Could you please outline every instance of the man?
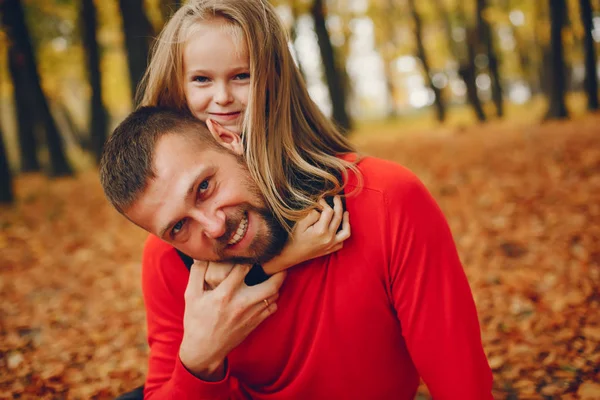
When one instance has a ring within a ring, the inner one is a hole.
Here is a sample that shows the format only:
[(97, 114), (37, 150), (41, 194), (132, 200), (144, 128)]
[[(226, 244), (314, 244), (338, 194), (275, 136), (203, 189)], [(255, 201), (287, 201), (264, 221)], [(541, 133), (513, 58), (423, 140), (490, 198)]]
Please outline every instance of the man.
[(130, 220), (151, 233), (144, 255), (143, 280), (151, 355), (146, 391), (146, 398), (203, 399), (413, 399), (421, 376), (435, 399), (491, 399), (492, 375), (482, 348), (475, 305), (445, 218), (428, 192), (412, 173), (393, 163), (368, 157), (356, 162), (362, 177), (349, 173), (346, 184), (346, 204), (352, 220), (353, 235), (339, 252), (309, 261), (290, 269), (286, 280), (280, 273), (253, 287), (243, 284), (249, 266), (238, 265), (214, 291), (205, 290), (206, 262), (196, 262), (188, 274), (175, 248), (195, 259), (236, 261), (242, 263), (262, 262), (278, 253), (286, 239), (285, 232), (274, 220), (249, 175), (242, 158), (243, 146), (239, 136), (211, 122), (207, 126), (189, 116), (158, 108), (147, 107), (138, 110), (121, 123), (107, 143), (101, 165), (101, 180), (110, 202)]

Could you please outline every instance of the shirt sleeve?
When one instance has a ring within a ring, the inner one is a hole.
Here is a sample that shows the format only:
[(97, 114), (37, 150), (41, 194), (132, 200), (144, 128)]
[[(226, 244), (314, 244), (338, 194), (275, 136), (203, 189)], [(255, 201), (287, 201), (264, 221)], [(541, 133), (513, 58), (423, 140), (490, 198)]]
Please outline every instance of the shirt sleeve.
[(405, 179), (395, 183), (385, 197), (387, 211), (389, 246), (391, 256), (389, 268), (391, 292), (408, 350), (419, 373), (435, 400), (453, 399), (474, 400), (492, 399), (492, 373), (483, 349), (477, 312), (471, 290), (457, 253), (456, 247), (444, 215), (424, 185), (413, 174), (409, 173)]
[(179, 350), (183, 335), (183, 316), (185, 307), (184, 294), (189, 276), (189, 272), (173, 248), (165, 244), (155, 237), (151, 237), (146, 241), (142, 262), (142, 286), (147, 317), (148, 342), (150, 349), (148, 372), (144, 390), (144, 398), (151, 400), (166, 399), (189, 400), (246, 399), (235, 378), (230, 376), (228, 367), (225, 378), (218, 382), (208, 382), (198, 379), (188, 371), (179, 359)]

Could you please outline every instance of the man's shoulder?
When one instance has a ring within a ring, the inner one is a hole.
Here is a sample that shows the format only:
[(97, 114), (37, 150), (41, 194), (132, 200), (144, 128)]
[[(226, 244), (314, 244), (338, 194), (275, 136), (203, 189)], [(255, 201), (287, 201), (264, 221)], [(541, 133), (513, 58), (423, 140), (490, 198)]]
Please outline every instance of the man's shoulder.
[(174, 247), (163, 241), (156, 236), (151, 234), (149, 234), (145, 242), (144, 247), (144, 256), (159, 257), (175, 252)]
[(157, 268), (162, 269), (175, 265), (179, 266), (180, 264), (185, 269), (183, 261), (174, 247), (158, 238), (157, 236), (150, 234), (147, 238), (144, 245), (142, 263), (145, 270), (152, 268), (152, 269)]
[(358, 161), (357, 167), (361, 177), (352, 176), (349, 180), (349, 185), (390, 195), (398, 195), (414, 189), (416, 187), (421, 188), (422, 184), (419, 178), (409, 169), (395, 162), (370, 156), (365, 156)]
[(153, 235), (149, 235), (145, 242), (144, 247), (142, 261), (142, 282), (143, 290), (145, 295), (156, 294), (165, 290), (171, 293), (183, 293), (189, 276), (189, 272), (181, 258), (174, 247), (163, 241)]

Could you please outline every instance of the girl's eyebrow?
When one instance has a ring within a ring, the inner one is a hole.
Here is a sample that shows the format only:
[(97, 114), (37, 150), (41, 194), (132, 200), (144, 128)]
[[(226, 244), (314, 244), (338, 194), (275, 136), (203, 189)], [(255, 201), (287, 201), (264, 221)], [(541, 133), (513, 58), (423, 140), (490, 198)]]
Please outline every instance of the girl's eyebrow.
[[(190, 76), (193, 75), (209, 75), (214, 73), (213, 71), (205, 69), (195, 68), (196, 69), (191, 69), (186, 72), (186, 75)], [(234, 73), (242, 71), (249, 71), (250, 68), (248, 64), (240, 64), (242, 65), (238, 65), (228, 68), (227, 71), (229, 73)]]

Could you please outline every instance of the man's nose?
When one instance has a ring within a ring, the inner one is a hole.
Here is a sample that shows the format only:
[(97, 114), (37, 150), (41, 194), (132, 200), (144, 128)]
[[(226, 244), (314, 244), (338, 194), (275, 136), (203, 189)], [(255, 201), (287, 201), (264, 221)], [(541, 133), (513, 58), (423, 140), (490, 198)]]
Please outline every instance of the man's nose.
[(228, 84), (226, 83), (221, 83), (217, 85), (216, 94), (215, 92), (214, 100), (217, 104), (222, 105), (226, 105), (232, 102), (233, 101), (233, 97), (230, 89)]
[(223, 211), (219, 210), (213, 211), (201, 210), (199, 209), (194, 211), (193, 217), (200, 224), (201, 228), (206, 236), (212, 239), (217, 239), (224, 235), (227, 230), (226, 219), (226, 215)]

